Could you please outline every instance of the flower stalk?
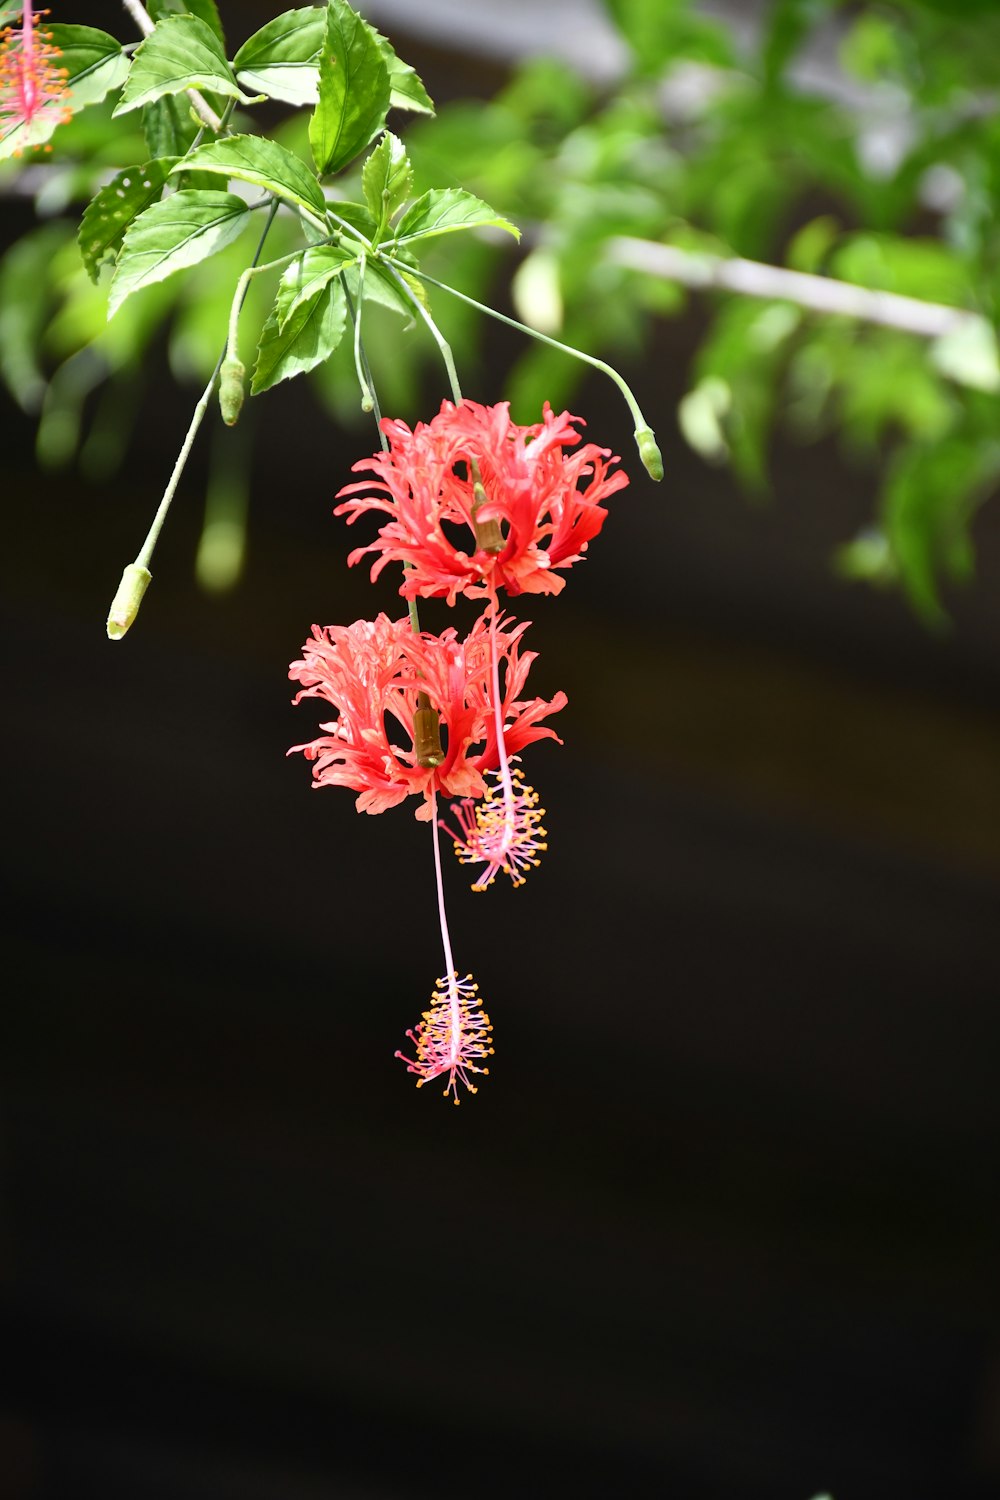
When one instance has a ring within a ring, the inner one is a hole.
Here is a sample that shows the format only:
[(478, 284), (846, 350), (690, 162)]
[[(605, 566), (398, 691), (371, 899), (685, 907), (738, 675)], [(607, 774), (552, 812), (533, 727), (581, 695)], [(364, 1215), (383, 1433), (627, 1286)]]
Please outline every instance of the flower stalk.
[[(228, 362), (226, 404), (223, 409), (223, 418), (228, 421), (227, 412), (236, 420), (239, 414), (237, 402), (242, 405), (242, 376), (238, 374), (236, 367), (242, 368), (235, 351), (235, 327), (249, 281), (246, 271), (239, 281), (231, 313), (227, 343), (220, 355), (211, 376), (194, 409), (190, 423), (159, 505), (143, 544), (131, 568), (138, 574), (145, 573), (146, 579), (131, 611), (122, 611), (118, 600), (130, 571), (127, 567), (108, 617), (107, 630), (110, 639), (120, 640), (134, 621), (141, 599), (150, 580), (149, 565), (198, 432), (203, 421), (217, 380)], [(277, 198), (273, 200), (248, 273), (256, 268), (278, 207)], [(238, 399), (233, 388), (239, 378), (240, 391)]]
[[(641, 460), (647, 472), (656, 482), (663, 479), (662, 455), (655, 441), (655, 436), (627, 382), (613, 366), (595, 356), (553, 338), (481, 302), (416, 268), (407, 268), (420, 280), (447, 292), (464, 303), (538, 341), (550, 346), (595, 368), (611, 379), (623, 395), (636, 424), (634, 435)], [(392, 269), (387, 259), (385, 264)]]

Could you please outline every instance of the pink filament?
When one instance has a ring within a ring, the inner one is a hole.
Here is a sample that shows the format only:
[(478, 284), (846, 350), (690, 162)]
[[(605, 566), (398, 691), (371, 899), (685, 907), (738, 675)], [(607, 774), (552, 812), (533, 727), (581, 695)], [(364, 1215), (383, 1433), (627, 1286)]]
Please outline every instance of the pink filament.
[(460, 1103), (458, 1088), (459, 1081), (471, 1094), (478, 1091), (469, 1074), (487, 1074), (489, 1069), (476, 1061), (492, 1055), (491, 1035), (492, 1027), (488, 1016), (483, 1010), (471, 974), (460, 980), (455, 969), (446, 914), (435, 799), (433, 805), (432, 829), (438, 909), (446, 970), (432, 996), (431, 1006), (417, 1026), (406, 1033), (417, 1052), (413, 1060), (398, 1050), (395, 1055), (406, 1063), (408, 1071), (418, 1075), (417, 1088), (447, 1073), (444, 1096), (451, 1094), (456, 1105)]
[(442, 825), (455, 841), (458, 858), (464, 864), (480, 864), (485, 867), (471, 888), (479, 892), (491, 885), (501, 870), (509, 875), (515, 887), (524, 884), (526, 870), (538, 864), (538, 854), (546, 849), (545, 830), (540, 823), (545, 811), (538, 807), (538, 797), (531, 787), (524, 784), (519, 771), (512, 772), (505, 742), (497, 644), (497, 609), (494, 601), (490, 627), (491, 683), (495, 732), (499, 765), (495, 773), (502, 794), (499, 807), (494, 794), (494, 786), (488, 784), (485, 797), (479, 801), (465, 799), (452, 808), (459, 826), (458, 834), (446, 824)]

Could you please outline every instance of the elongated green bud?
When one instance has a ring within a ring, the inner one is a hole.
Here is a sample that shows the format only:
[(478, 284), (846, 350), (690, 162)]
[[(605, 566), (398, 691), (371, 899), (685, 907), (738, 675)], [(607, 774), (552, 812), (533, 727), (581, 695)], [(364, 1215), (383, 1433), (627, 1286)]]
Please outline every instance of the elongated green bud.
[(221, 414), (226, 425), (233, 426), (238, 420), (244, 401), (245, 366), (239, 359), (231, 357), (224, 360), (220, 370), (219, 389), (219, 398)]
[(133, 563), (126, 566), (109, 612), (106, 629), (109, 640), (118, 640), (122, 638), (135, 620), (144, 594), (151, 580), (151, 575), (148, 569)]
[(664, 473), (662, 457), (660, 450), (656, 442), (653, 430), (647, 426), (636, 429), (634, 434), (642, 463), (653, 480), (661, 481)]

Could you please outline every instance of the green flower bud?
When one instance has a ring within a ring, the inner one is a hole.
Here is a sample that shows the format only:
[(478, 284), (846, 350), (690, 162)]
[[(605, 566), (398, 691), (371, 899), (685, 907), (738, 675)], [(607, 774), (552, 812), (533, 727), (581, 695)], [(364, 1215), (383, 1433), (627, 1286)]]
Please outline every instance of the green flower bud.
[(109, 612), (106, 626), (108, 638), (112, 640), (120, 640), (135, 620), (144, 594), (151, 580), (151, 575), (148, 569), (133, 563), (126, 567)]
[(653, 480), (658, 481), (662, 480), (664, 471), (662, 458), (660, 450), (656, 442), (653, 430), (647, 426), (636, 429), (634, 434), (642, 463)]
[(221, 414), (226, 425), (233, 426), (238, 420), (244, 401), (245, 366), (238, 358), (226, 358), (221, 366), (219, 385), (219, 398)]

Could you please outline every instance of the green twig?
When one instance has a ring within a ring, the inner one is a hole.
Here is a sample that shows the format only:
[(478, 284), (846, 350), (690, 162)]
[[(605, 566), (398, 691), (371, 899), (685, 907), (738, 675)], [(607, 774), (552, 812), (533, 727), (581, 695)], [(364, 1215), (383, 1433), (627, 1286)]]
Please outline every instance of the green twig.
[[(385, 257), (380, 257), (380, 263), (396, 282), (404, 297), (420, 316), (437, 344), (446, 368), (455, 404), (461, 404), (463, 397), (451, 347), (429, 313), (390, 260)], [(407, 271), (413, 270), (407, 266)]]

